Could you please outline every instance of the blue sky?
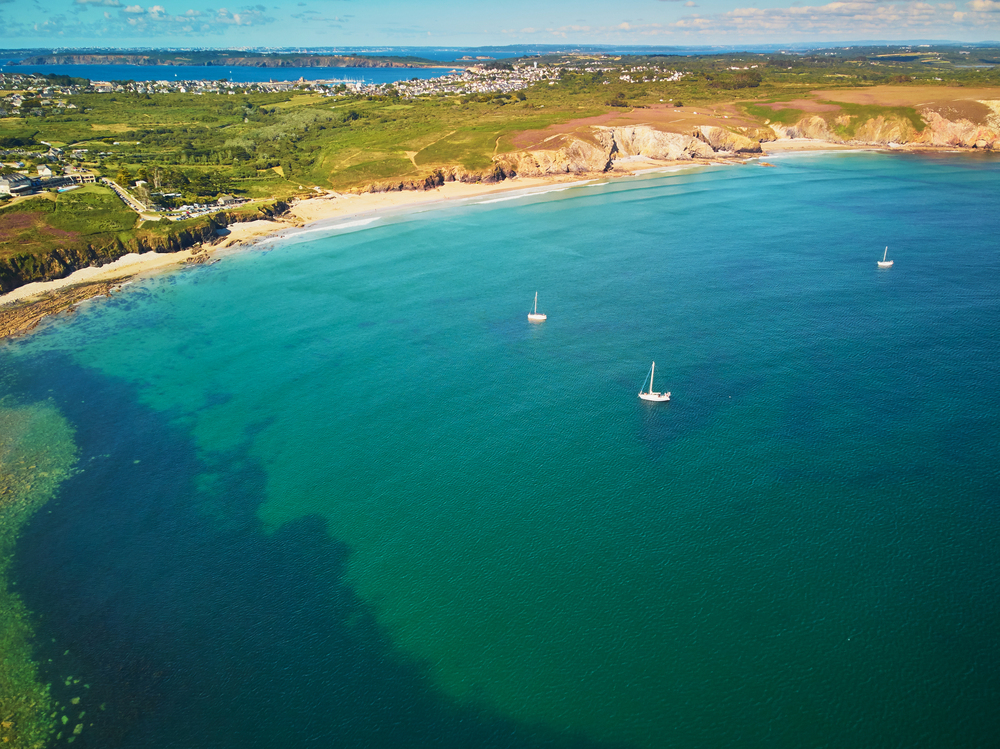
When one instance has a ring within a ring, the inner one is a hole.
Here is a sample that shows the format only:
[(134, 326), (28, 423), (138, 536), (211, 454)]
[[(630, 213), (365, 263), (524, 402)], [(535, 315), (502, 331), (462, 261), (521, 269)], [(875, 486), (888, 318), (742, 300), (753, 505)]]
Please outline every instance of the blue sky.
[(525, 43), (684, 45), (923, 39), (973, 41), (1000, 40), (1000, 0), (956, 0), (949, 2), (906, 0), (853, 0), (812, 4), (798, 0), (463, 0), (275, 0), (250, 4), (225, 0), (156, 0), (152, 3), (123, 0), (0, 0), (0, 47), (179, 46), (232, 47), (243, 46), (345, 46), (392, 45), (469, 46)]

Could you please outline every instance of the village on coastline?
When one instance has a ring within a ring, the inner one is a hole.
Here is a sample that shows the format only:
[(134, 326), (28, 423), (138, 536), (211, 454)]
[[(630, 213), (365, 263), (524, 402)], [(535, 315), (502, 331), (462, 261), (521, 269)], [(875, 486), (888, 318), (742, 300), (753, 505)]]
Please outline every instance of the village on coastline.
[(992, 66), (951, 68), (946, 86), (936, 73), (965, 60), (966, 50), (912, 51), (882, 48), (846, 49), (806, 55), (747, 53), (696, 56), (581, 54), (459, 61), (466, 68), (431, 78), (411, 77), (380, 83), (341, 79), (242, 82), (223, 80), (159, 80), (165, 72), (144, 68), (145, 80), (100, 81), (55, 74), (0, 72), (0, 112), (7, 127), (0, 140), (0, 191), (7, 245), (0, 262), (3, 290), (67, 277), (74, 269), (106, 265), (128, 253), (178, 253), (223, 246), (331, 216), (380, 208), (393, 192), (406, 203), (462, 194), (581, 179), (589, 175), (621, 175), (670, 166), (739, 162), (770, 152), (816, 148), (998, 148), (996, 74)]
[[(555, 66), (529, 62), (475, 64), (439, 77), (378, 83), (341, 79), (251, 82), (216, 80), (94, 81), (85, 83), (57, 84), (36, 74), (0, 73), (0, 90), (12, 91), (0, 99), (0, 117), (17, 116), (27, 118), (71, 112), (79, 107), (66, 98), (82, 94), (124, 94), (139, 95), (162, 94), (224, 94), (271, 93), (292, 91), (335, 98), (349, 96), (388, 96), (411, 99), (423, 96), (514, 94), (516, 99), (524, 100), (523, 91), (538, 83), (554, 84), (562, 72), (598, 74), (616, 71), (618, 80), (627, 84), (646, 82), (676, 82), (684, 76), (683, 72), (655, 68), (648, 65), (634, 65), (619, 69), (597, 63), (578, 66)], [(89, 157), (89, 149), (80, 148), (68, 150), (51, 145), (44, 154), (22, 148), (0, 149), (0, 165), (16, 170), (0, 176), (0, 195), (23, 196), (46, 190), (67, 191), (84, 184), (102, 183), (112, 188), (125, 204), (140, 214), (164, 213), (172, 221), (206, 215), (247, 201), (225, 193), (214, 203), (191, 203), (169, 211), (156, 203), (157, 193), (149, 193), (145, 179), (124, 186), (79, 164)], [(174, 198), (176, 194), (160, 193), (159, 197)], [(30, 168), (29, 159), (34, 161), (35, 173)]]

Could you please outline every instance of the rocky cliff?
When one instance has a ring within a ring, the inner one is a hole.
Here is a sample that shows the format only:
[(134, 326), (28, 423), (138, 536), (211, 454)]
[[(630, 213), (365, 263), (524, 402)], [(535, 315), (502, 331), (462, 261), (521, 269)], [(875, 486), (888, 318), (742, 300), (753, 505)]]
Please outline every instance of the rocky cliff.
[(105, 265), (129, 253), (158, 252), (175, 252), (203, 242), (215, 241), (218, 228), (235, 223), (276, 217), (288, 210), (288, 205), (281, 200), (272, 205), (263, 207), (255, 213), (236, 213), (222, 212), (208, 217), (200, 223), (161, 234), (140, 229), (123, 239), (116, 235), (105, 236), (74, 247), (58, 249), (46, 254), (22, 253), (0, 260), (0, 293), (5, 293), (28, 283), (63, 278), (80, 268)]
[(981, 149), (1000, 149), (1000, 101), (992, 100), (979, 101), (990, 110), (983, 123), (976, 123), (964, 118), (953, 120), (943, 117), (940, 113), (933, 111), (922, 112), (922, 116), (927, 126), (915, 142), (933, 146), (954, 146)]
[(593, 127), (589, 133), (572, 134), (547, 142), (545, 146), (500, 155), (494, 159), (496, 167), (508, 176), (518, 175), (527, 177), (557, 174), (579, 174), (609, 171), (616, 160), (636, 156), (656, 160), (679, 161), (718, 156), (712, 145), (696, 137), (675, 133), (663, 132), (646, 125), (616, 127)]
[(989, 112), (985, 124), (963, 119), (948, 119), (931, 109), (922, 111), (924, 126), (919, 131), (907, 117), (881, 115), (860, 121), (848, 114), (832, 113), (828, 119), (818, 114), (805, 116), (792, 126), (770, 123), (757, 127), (722, 127), (715, 125), (698, 125), (689, 135), (661, 131), (649, 125), (607, 127), (597, 126), (571, 133), (552, 135), (537, 146), (496, 156), (491, 167), (484, 170), (467, 170), (460, 167), (441, 169), (424, 178), (369, 184), (362, 191), (375, 192), (431, 189), (449, 181), (494, 183), (513, 176), (532, 177), (565, 174), (593, 174), (611, 170), (617, 160), (638, 157), (659, 161), (681, 161), (762, 154), (761, 143), (782, 139), (809, 138), (835, 143), (866, 145), (906, 145), (939, 147), (1000, 148), (1000, 101), (983, 101)]
[(719, 134), (716, 141), (739, 145), (721, 153), (702, 139), (687, 135), (663, 132), (647, 125), (622, 127), (607, 127), (595, 126), (584, 132), (557, 135), (546, 140), (541, 146), (495, 156), (491, 167), (483, 170), (468, 170), (461, 167), (450, 167), (437, 170), (425, 178), (373, 183), (363, 188), (361, 192), (379, 192), (432, 189), (447, 182), (492, 183), (516, 176), (533, 177), (549, 175), (602, 173), (612, 169), (616, 160), (637, 156), (660, 161), (687, 161), (698, 158), (712, 158), (725, 155), (732, 155), (738, 151), (760, 152), (759, 142), (730, 132), (731, 140), (727, 141)]
[(860, 121), (848, 114), (833, 115), (829, 120), (817, 114), (804, 117), (791, 126), (770, 123), (770, 128), (781, 138), (810, 138), (836, 143), (864, 145), (885, 145), (1000, 149), (1000, 101), (985, 100), (976, 102), (985, 109), (985, 114), (978, 123), (964, 117), (948, 118), (928, 105), (918, 109), (924, 127), (918, 130), (908, 118), (881, 115)]
[(703, 125), (695, 129), (694, 135), (712, 147), (715, 151), (729, 153), (762, 153), (760, 136), (755, 138), (748, 135), (734, 132), (720, 127)]

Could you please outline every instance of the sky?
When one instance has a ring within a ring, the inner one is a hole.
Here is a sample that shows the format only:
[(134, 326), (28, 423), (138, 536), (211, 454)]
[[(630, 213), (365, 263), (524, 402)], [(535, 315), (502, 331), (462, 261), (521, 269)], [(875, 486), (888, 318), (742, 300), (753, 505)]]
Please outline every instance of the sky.
[(966, 42), (1000, 40), (1000, 0), (956, 0), (949, 2), (914, 0), (851, 0), (814, 4), (797, 0), (503, 0), (273, 0), (249, 4), (227, 0), (156, 0), (153, 4), (123, 0), (0, 0), (0, 48), (46, 47), (236, 47), (481, 46), (518, 44), (705, 45), (775, 44), (809, 42), (948, 40)]

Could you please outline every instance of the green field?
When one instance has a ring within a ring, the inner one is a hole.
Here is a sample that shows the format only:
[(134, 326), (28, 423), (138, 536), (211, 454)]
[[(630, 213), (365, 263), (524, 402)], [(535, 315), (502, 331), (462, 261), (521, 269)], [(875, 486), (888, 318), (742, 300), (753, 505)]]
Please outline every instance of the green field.
[[(64, 149), (63, 160), (116, 179), (123, 186), (138, 180), (147, 182), (145, 200), (166, 206), (213, 201), (223, 192), (246, 198), (282, 198), (313, 193), (314, 188), (342, 190), (421, 183), (439, 171), (463, 170), (475, 176), (490, 174), (494, 156), (513, 149), (513, 135), (608, 112), (638, 111), (660, 102), (699, 108), (722, 103), (737, 104), (750, 122), (794, 125), (806, 112), (791, 106), (776, 111), (762, 104), (810, 98), (813, 91), (855, 90), (876, 85), (956, 87), (1000, 85), (1000, 67), (976, 61), (997, 58), (997, 50), (981, 48), (972, 55), (944, 45), (912, 54), (897, 48), (855, 48), (796, 55), (733, 54), (729, 55), (624, 57), (600, 55), (568, 55), (536, 58), (540, 66), (550, 66), (558, 77), (518, 92), (427, 96), (403, 100), (390, 88), (381, 95), (323, 95), (305, 90), (270, 93), (79, 94), (67, 97), (76, 109), (32, 108), (36, 115), (0, 119), (0, 141), (20, 148), (17, 155), (29, 168), (44, 162), (49, 143)], [(126, 243), (143, 235), (167, 236), (191, 225), (160, 222), (137, 228), (137, 218), (106, 189), (93, 187), (0, 206), (0, 260), (26, 254), (42, 256), (59, 249)], [(909, 123), (917, 132), (924, 126), (918, 112), (909, 106), (879, 106), (834, 102), (839, 110), (822, 115), (836, 134), (848, 138), (867, 118), (880, 116)], [(674, 71), (685, 73), (678, 81), (660, 80)]]
[(137, 215), (125, 206), (109, 188), (93, 185), (56, 195), (49, 193), (23, 200), (0, 211), (0, 258), (26, 252), (41, 253), (83, 242), (101, 242), (132, 229), (137, 224)]
[[(886, 83), (978, 86), (1000, 84), (1000, 67), (957, 68), (955, 62), (975, 62), (944, 46), (911, 54), (892, 48), (860, 48), (802, 55), (743, 55), (623, 57), (580, 55), (537, 59), (561, 72), (555, 84), (540, 83), (516, 95), (427, 96), (407, 101), (391, 95), (326, 97), (310, 92), (215, 94), (90, 94), (70, 97), (77, 110), (0, 120), (4, 137), (61, 143), (68, 154), (80, 148), (78, 162), (107, 174), (145, 180), (158, 192), (181, 193), (183, 202), (211, 199), (224, 192), (247, 197), (287, 197), (313, 187), (342, 189), (362, 187), (371, 182), (422, 179), (437, 168), (489, 169), (493, 156), (508, 147), (510, 134), (622, 108), (641, 108), (663, 100), (698, 106), (730, 101), (744, 101), (751, 116), (791, 125), (802, 113), (793, 109), (778, 111), (753, 107), (754, 103), (798, 98), (815, 89), (854, 88)], [(651, 80), (673, 69), (686, 73), (679, 82)], [(919, 125), (915, 111), (891, 113)], [(992, 59), (993, 51), (981, 49), (977, 58)]]

